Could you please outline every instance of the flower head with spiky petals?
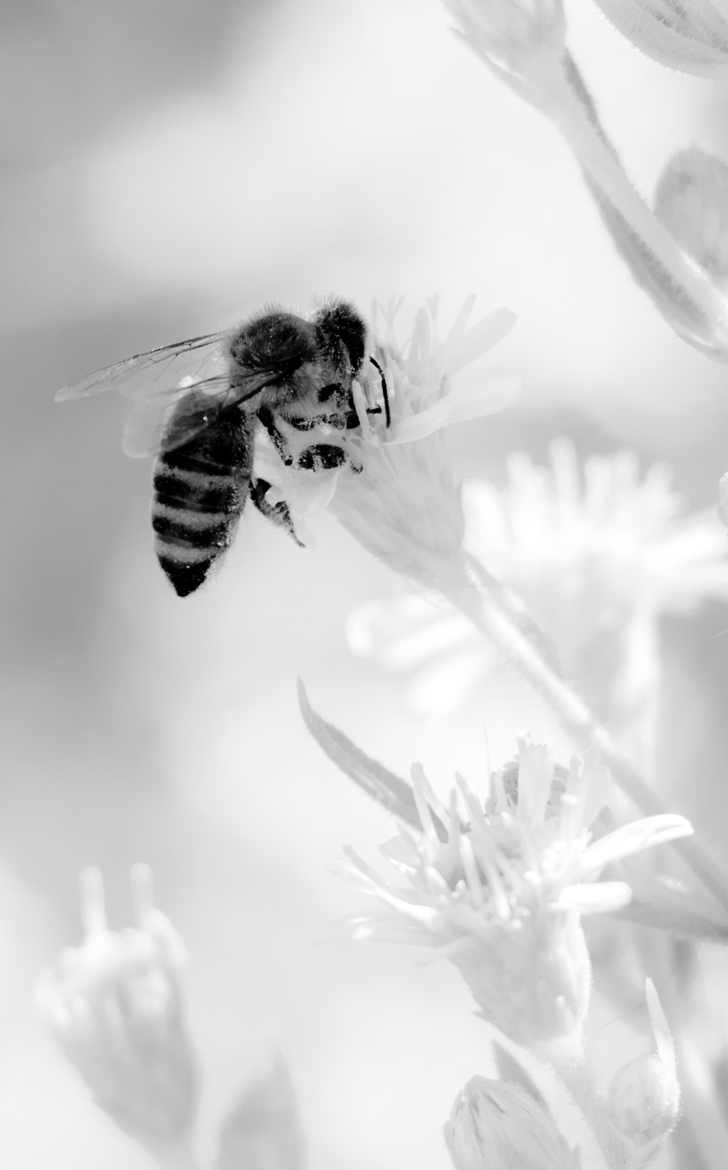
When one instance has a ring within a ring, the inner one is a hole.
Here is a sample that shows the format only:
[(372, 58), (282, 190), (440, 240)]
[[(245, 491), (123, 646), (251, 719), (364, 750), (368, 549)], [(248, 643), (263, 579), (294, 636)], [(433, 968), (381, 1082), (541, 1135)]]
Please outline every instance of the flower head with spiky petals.
[(590, 827), (605, 798), (605, 776), (599, 765), (572, 760), (569, 768), (555, 768), (545, 747), (521, 740), (517, 761), (492, 776), (490, 793), (484, 805), (461, 778), (447, 808), (441, 805), (418, 767), (413, 768), (412, 777), (422, 829), (419, 835), (404, 827), (382, 850), (396, 876), (383, 877), (352, 851), (348, 853), (354, 877), (378, 905), (373, 914), (355, 920), (356, 935), (436, 947), (457, 965), (485, 1017), (513, 1040), (530, 1045), (562, 1041), (578, 1043), (590, 996), (591, 968), (580, 919), (586, 914), (614, 912), (628, 904), (632, 893), (624, 882), (599, 880), (605, 865), (691, 833), (690, 824), (681, 816), (663, 815), (641, 819), (593, 840)]
[[(453, 386), (452, 377), (486, 353), (511, 329), (515, 319), (510, 311), (502, 308), (475, 322), (471, 321), (475, 298), (469, 297), (444, 337), (439, 331), (437, 302), (433, 300), (416, 314), (412, 331), (404, 341), (398, 334), (399, 303), (385, 310), (375, 308), (367, 352), (378, 364), (365, 360), (353, 388), (360, 427), (345, 434), (320, 427), (322, 440), (344, 446), (350, 458), (343, 467), (315, 473), (284, 465), (272, 447), (262, 442), (256, 457), (256, 474), (274, 486), (270, 500), (286, 499), (296, 530), (306, 533), (308, 519), (327, 507), (367, 549), (404, 574), (433, 583), (438, 573), (449, 575), (454, 560), (461, 567), (463, 516), (459, 482), (453, 473), (442, 432), (450, 425), (487, 415), (502, 404), (504, 395), (513, 389), (513, 380), (494, 379), (484, 384)], [(386, 392), (387, 412), (368, 414), (368, 405), (381, 399)]]
[[(465, 484), (466, 546), (479, 563), (519, 596), (542, 630), (547, 630), (564, 668), (605, 718), (615, 721), (617, 704), (627, 710), (655, 691), (656, 623), (661, 614), (689, 612), (710, 598), (728, 599), (728, 560), (723, 527), (711, 512), (688, 513), (665, 468), (656, 464), (640, 474), (637, 457), (628, 451), (579, 459), (571, 442), (561, 439), (552, 445), (548, 466), (539, 468), (527, 455), (513, 455), (508, 462), (508, 481), (502, 489), (482, 480)], [(414, 670), (414, 703), (425, 710), (452, 708), (485, 674), (493, 663), (490, 649), (465, 616), (444, 604), (408, 594), (392, 601), (369, 603), (350, 618), (349, 637), (353, 648), (390, 666)]]

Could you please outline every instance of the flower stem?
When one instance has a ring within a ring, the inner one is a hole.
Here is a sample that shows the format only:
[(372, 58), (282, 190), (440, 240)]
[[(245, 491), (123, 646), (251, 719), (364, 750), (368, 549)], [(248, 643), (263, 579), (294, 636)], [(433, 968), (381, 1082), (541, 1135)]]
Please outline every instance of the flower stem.
[(155, 1159), (160, 1170), (199, 1170), (200, 1164), (189, 1139), (178, 1144), (156, 1152)]
[[(465, 555), (471, 589), (453, 599), (481, 631), (500, 648), (549, 704), (570, 736), (582, 746), (596, 747), (610, 769), (615, 781), (626, 795), (646, 814), (654, 815), (666, 812), (658, 797), (629, 759), (614, 742), (609, 732), (596, 720), (588, 706), (572, 686), (562, 678), (544, 658), (539, 648), (505, 608), (498, 591), (492, 588), (490, 576), (473, 556)], [(724, 909), (728, 910), (728, 879), (696, 837), (687, 837), (673, 843), (693, 872)]]
[(569, 53), (563, 59), (563, 72), (545, 95), (546, 111), (566, 141), (583, 170), (587, 183), (618, 250), (628, 265), (637, 283), (647, 291), (668, 322), (683, 339), (720, 360), (728, 360), (728, 300), (706, 271), (684, 251), (632, 185), (619, 158), (600, 121), (591, 94)]

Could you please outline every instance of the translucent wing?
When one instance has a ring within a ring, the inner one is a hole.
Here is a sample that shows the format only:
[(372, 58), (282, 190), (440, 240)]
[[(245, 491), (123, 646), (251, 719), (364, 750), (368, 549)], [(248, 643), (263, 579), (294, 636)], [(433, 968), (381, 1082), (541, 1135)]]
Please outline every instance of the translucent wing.
[(128, 358), (91, 374), (76, 384), (63, 387), (55, 396), (56, 402), (90, 396), (114, 390), (129, 398), (162, 396), (172, 400), (181, 383), (204, 381), (215, 376), (222, 376), (227, 370), (229, 347), (229, 332), (219, 332), (174, 343)]
[[(131, 457), (143, 457), (154, 455), (163, 450), (172, 450), (187, 442), (204, 428), (231, 401), (230, 378), (227, 374), (158, 393), (136, 396), (125, 423), (122, 442), (124, 452)], [(177, 408), (184, 398), (184, 411)], [(174, 427), (170, 426), (175, 416)]]
[[(133, 457), (143, 457), (181, 446), (210, 423), (222, 409), (251, 398), (282, 375), (280, 369), (245, 371), (237, 369), (231, 382), (229, 350), (229, 334), (223, 332), (186, 340), (137, 355), (93, 373), (79, 383), (62, 388), (55, 396), (56, 401), (65, 401), (115, 390), (131, 400), (133, 404), (125, 426), (123, 444), (124, 452)], [(176, 409), (184, 400), (184, 409)]]

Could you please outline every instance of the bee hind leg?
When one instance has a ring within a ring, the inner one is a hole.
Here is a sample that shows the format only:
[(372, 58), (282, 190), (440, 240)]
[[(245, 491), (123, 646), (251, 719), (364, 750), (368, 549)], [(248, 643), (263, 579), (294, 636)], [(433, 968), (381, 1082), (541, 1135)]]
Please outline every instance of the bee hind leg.
[(277, 525), (283, 528), (299, 547), (305, 547), (303, 543), (299, 538), (296, 533), (288, 506), (284, 500), (273, 503), (267, 500), (266, 496), (271, 487), (270, 483), (263, 479), (253, 479), (250, 485), (250, 497), (254, 505), (262, 515)]

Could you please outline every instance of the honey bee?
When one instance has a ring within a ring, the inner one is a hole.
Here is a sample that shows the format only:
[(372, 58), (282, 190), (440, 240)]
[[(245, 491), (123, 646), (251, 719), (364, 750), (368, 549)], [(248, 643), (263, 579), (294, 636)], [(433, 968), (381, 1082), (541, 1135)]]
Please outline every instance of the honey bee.
[[(354, 463), (342, 433), (361, 427), (352, 382), (363, 368), (367, 347), (366, 325), (356, 310), (346, 302), (336, 301), (321, 309), (310, 321), (279, 309), (268, 310), (247, 321), (239, 329), (196, 337), (136, 355), (93, 374), (56, 394), (57, 401), (84, 397), (115, 389), (134, 402), (124, 432), (124, 449), (129, 456), (155, 455), (151, 518), (158, 561), (179, 596), (184, 597), (199, 589), (213, 564), (229, 547), (248, 497), (262, 514), (285, 530), (300, 545), (286, 500), (268, 498), (272, 484), (254, 474), (255, 435), (266, 432), (284, 464), (315, 472)], [(368, 358), (380, 378), (383, 405), (366, 406), (367, 413), (383, 413), (387, 427), (390, 417), (386, 380), (376, 357)], [(290, 444), (295, 432), (318, 431), (309, 444), (299, 442)]]

